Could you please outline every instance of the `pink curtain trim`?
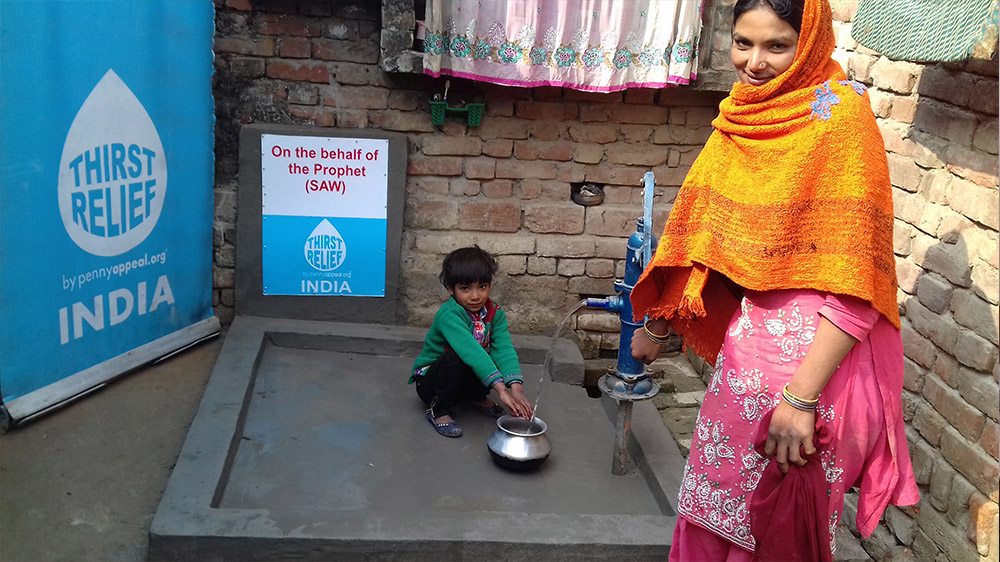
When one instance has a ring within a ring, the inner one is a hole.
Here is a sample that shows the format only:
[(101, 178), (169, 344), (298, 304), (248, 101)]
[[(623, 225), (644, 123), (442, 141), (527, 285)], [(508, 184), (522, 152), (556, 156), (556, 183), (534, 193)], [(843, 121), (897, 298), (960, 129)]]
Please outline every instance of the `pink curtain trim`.
[(688, 79), (681, 76), (668, 76), (667, 82), (632, 82), (607, 86), (597, 86), (552, 80), (524, 81), (513, 80), (446, 69), (436, 72), (425, 68), (423, 73), (435, 77), (446, 75), (509, 86), (524, 87), (552, 86), (569, 88), (582, 91), (605, 93), (612, 93), (631, 88), (656, 88), (673, 87), (691, 84), (696, 78), (696, 74), (692, 73)]

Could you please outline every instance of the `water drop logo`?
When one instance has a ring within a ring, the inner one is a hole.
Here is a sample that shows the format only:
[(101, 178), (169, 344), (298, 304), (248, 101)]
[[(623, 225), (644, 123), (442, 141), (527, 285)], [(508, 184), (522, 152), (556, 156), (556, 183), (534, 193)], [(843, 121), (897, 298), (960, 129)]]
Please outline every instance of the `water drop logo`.
[(346, 260), (346, 244), (341, 235), (329, 221), (324, 219), (313, 231), (307, 239), (304, 248), (305, 257), (307, 261), (314, 269), (325, 272), (337, 269)]
[(124, 82), (110, 68), (89, 95), (77, 113), (67, 135), (62, 153), (58, 178), (58, 203), (63, 224), (70, 237), (82, 249), (97, 256), (116, 256), (134, 248), (150, 234), (160, 217), (167, 186), (167, 168), (159, 134), (144, 107)]

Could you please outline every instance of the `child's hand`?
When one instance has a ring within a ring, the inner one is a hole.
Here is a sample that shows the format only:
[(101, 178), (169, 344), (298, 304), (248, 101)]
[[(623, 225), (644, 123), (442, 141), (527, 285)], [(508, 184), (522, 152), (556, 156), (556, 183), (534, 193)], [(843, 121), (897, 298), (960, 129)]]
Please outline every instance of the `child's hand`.
[(498, 393), (501, 401), (513, 415), (527, 418), (531, 418), (532, 408), (531, 404), (527, 399), (523, 392), (522, 385), (519, 383), (512, 384), (509, 390), (502, 382), (498, 382), (494, 387)]
[[(527, 418), (532, 418), (533, 408), (531, 403), (525, 395), (523, 391), (523, 387), (521, 383), (513, 383), (510, 388), (511, 394), (518, 406), (517, 411), (521, 413), (514, 414)], [(512, 409), (512, 413), (516, 410)]]

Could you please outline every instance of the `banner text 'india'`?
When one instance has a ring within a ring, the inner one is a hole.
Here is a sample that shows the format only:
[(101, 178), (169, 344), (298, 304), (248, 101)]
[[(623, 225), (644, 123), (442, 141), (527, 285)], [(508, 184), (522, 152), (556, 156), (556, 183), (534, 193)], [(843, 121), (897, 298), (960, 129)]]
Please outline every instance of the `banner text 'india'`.
[(219, 331), (212, 312), (213, 101), (211, 96), (213, 13), (212, 2), (137, 2), (122, 0), (55, 2), (4, 0), (0, 13), (0, 196), (0, 400), (14, 423), (64, 402), (104, 382)]

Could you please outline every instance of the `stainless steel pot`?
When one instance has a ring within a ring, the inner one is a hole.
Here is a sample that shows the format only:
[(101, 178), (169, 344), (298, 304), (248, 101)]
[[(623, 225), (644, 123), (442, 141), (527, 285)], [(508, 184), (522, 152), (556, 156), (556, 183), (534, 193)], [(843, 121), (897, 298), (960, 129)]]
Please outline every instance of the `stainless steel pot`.
[(525, 418), (505, 415), (497, 419), (497, 429), (489, 436), (487, 444), (494, 461), (502, 467), (514, 470), (529, 470), (534, 469), (541, 465), (550, 454), (552, 447), (545, 434), (547, 427), (544, 421), (536, 417), (530, 420)]

